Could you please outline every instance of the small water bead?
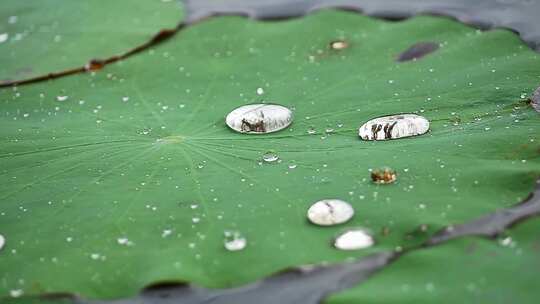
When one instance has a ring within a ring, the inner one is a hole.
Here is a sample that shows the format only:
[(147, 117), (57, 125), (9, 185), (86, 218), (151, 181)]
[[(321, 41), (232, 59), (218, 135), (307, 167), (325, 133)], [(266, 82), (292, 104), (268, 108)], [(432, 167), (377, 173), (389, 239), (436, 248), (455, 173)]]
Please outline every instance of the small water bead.
[(288, 127), (293, 122), (293, 114), (291, 110), (283, 106), (275, 104), (249, 104), (236, 108), (227, 115), (226, 120), (226, 124), (232, 129), (238, 132), (242, 133), (265, 134), (279, 131)]
[(12, 289), (14, 290), (10, 290), (10, 293), (9, 291), (11, 297), (16, 298), (21, 297), (23, 294), (24, 293), (22, 289)]
[(341, 50), (346, 49), (349, 45), (346, 41), (342, 40), (335, 40), (337, 41), (332, 41), (330, 44), (331, 49), (337, 50)]
[(401, 138), (425, 134), (429, 129), (429, 121), (422, 116), (414, 114), (400, 114), (398, 115), (393, 115), (375, 118), (368, 121), (360, 127), (358, 133), (361, 139), (366, 140), (384, 140)]
[(129, 239), (125, 237), (122, 237), (117, 239), (117, 243), (120, 245), (126, 246), (130, 246), (134, 244), (129, 240)]
[(3, 43), (8, 40), (9, 36), (9, 34), (7, 33), (1, 33), (0, 36), (0, 43)]
[(277, 161), (279, 160), (279, 156), (274, 152), (269, 151), (264, 154), (262, 158), (264, 162), (268, 163), (272, 163)]
[(339, 199), (326, 199), (315, 202), (307, 211), (307, 216), (310, 222), (317, 225), (326, 226), (334, 225), (344, 223), (351, 219), (354, 214), (354, 209), (349, 203)]
[(68, 96), (58, 96), (56, 97), (57, 101), (63, 102), (61, 101), (66, 101), (68, 98)]
[(260, 87), (256, 90), (257, 95), (259, 95), (259, 96), (264, 94), (264, 89)]
[(294, 169), (297, 168), (297, 164), (296, 163), (292, 163), (288, 165), (289, 170), (290, 169)]
[(231, 251), (238, 251), (242, 250), (246, 247), (247, 243), (247, 241), (245, 237), (243, 237), (241, 233), (237, 231), (225, 231), (224, 234), (225, 237), (224, 242), (224, 246), (226, 250)]
[(310, 127), (307, 131), (307, 133), (311, 135), (316, 134), (316, 130), (314, 128)]
[(0, 234), (0, 249), (1, 251), (4, 246), (6, 242), (5, 238), (4, 236)]
[(390, 168), (385, 167), (383, 168), (377, 169), (372, 171), (371, 174), (371, 178), (374, 183), (379, 184), (389, 184), (395, 182), (397, 178), (397, 175), (395, 171)]
[(337, 237), (334, 242), (334, 247), (341, 250), (355, 250), (364, 249), (370, 247), (375, 243), (373, 238), (371, 234), (367, 230), (360, 228), (354, 228), (356, 229), (351, 229), (344, 232)]

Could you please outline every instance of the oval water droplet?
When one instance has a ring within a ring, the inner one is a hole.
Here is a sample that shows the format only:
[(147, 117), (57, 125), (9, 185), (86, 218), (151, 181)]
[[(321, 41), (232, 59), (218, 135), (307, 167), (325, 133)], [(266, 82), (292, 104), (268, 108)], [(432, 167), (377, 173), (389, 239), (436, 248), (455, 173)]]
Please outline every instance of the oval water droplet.
[(317, 225), (326, 226), (334, 225), (344, 223), (351, 219), (354, 214), (354, 210), (350, 204), (342, 200), (336, 199), (325, 199), (319, 201), (315, 203), (309, 208), (307, 212), (307, 216), (310, 222)]
[(360, 127), (358, 133), (361, 139), (366, 140), (382, 140), (395, 139), (420, 135), (425, 134), (429, 129), (429, 122), (425, 117), (414, 114), (400, 114), (398, 115), (393, 115), (380, 117), (372, 119), (367, 122)]
[(262, 158), (264, 162), (268, 163), (272, 163), (278, 160), (279, 160), (279, 156), (274, 152), (270, 151), (264, 154)]
[(5, 238), (4, 236), (0, 234), (0, 249), (1, 251), (4, 246), (5, 244)]
[(330, 48), (336, 50), (342, 50), (348, 47), (348, 43), (346, 41), (342, 40), (335, 40), (337, 41), (332, 41), (330, 44)]
[(334, 247), (340, 250), (355, 250), (364, 249), (370, 247), (375, 243), (373, 238), (371, 234), (366, 229), (358, 228), (354, 228), (356, 229), (351, 229), (344, 232), (337, 237), (334, 242)]
[(56, 97), (57, 101), (63, 102), (61, 101), (66, 101), (68, 98), (68, 96), (58, 96)]
[(225, 249), (229, 251), (238, 251), (242, 250), (246, 247), (247, 243), (247, 242), (246, 238), (242, 236), (240, 232), (236, 231), (225, 231), (224, 234), (225, 235), (224, 244)]
[(227, 115), (226, 120), (226, 124), (232, 129), (238, 132), (242, 133), (265, 134), (279, 131), (289, 126), (293, 120), (293, 115), (291, 110), (283, 106), (275, 104), (249, 104), (236, 108)]
[(390, 168), (386, 167), (378, 169), (372, 171), (371, 174), (371, 178), (374, 183), (379, 184), (389, 184), (395, 182), (397, 178), (397, 175), (395, 171)]

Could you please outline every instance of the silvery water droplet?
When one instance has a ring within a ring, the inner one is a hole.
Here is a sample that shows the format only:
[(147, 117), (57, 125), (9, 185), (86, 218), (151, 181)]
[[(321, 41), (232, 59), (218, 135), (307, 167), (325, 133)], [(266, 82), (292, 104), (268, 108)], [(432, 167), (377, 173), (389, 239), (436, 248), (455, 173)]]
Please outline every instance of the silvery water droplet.
[(272, 163), (278, 160), (279, 160), (279, 156), (274, 152), (266, 152), (263, 156), (263, 161), (265, 161), (267, 163)]
[(7, 33), (3, 33), (1, 34), (0, 35), (0, 43), (2, 43), (8, 40), (9, 34)]
[(389, 184), (395, 182), (397, 178), (397, 175), (395, 171), (390, 168), (386, 167), (383, 168), (377, 169), (376, 169), (371, 172), (371, 177), (373, 182), (377, 184)]
[(425, 134), (429, 129), (429, 121), (424, 117), (414, 114), (400, 114), (398, 115), (393, 115), (375, 118), (368, 121), (359, 128), (359, 135), (362, 140), (384, 140), (401, 138)]
[(58, 96), (56, 97), (57, 101), (63, 102), (61, 101), (66, 101), (68, 98), (68, 96)]
[(307, 133), (311, 135), (316, 134), (316, 130), (312, 127), (310, 127), (307, 131)]
[(133, 245), (133, 244), (129, 239), (125, 237), (122, 237), (117, 239), (117, 243), (120, 245), (129, 246)]
[(374, 240), (371, 234), (367, 230), (360, 228), (351, 229), (346, 231), (341, 234), (335, 239), (334, 244), (335, 248), (342, 250), (357, 250), (366, 248), (370, 247), (374, 244)]
[(238, 132), (242, 133), (265, 134), (279, 131), (289, 126), (293, 120), (293, 115), (291, 110), (283, 106), (275, 104), (249, 104), (237, 108), (230, 112), (226, 118), (226, 124), (232, 129)]
[(224, 233), (225, 237), (224, 242), (224, 247), (229, 251), (238, 251), (242, 250), (246, 247), (247, 243), (247, 242), (246, 238), (242, 236), (240, 232), (236, 231), (225, 231)]
[(5, 244), (5, 238), (4, 236), (0, 234), (0, 249), (1, 251), (4, 246)]
[(264, 89), (260, 87), (256, 90), (257, 95), (263, 95), (264, 93)]
[(16, 298), (21, 297), (23, 294), (24, 293), (22, 289), (12, 289), (14, 290), (10, 290), (10, 293), (9, 291), (11, 297)]
[(335, 50), (342, 50), (348, 47), (348, 43), (346, 41), (340, 40), (335, 40), (337, 41), (333, 41), (330, 43), (330, 47)]
[(308, 209), (307, 214), (308, 219), (313, 223), (317, 225), (326, 226), (334, 225), (344, 223), (351, 219), (354, 214), (354, 210), (350, 204), (344, 201), (337, 199), (325, 199), (319, 201), (315, 203)]

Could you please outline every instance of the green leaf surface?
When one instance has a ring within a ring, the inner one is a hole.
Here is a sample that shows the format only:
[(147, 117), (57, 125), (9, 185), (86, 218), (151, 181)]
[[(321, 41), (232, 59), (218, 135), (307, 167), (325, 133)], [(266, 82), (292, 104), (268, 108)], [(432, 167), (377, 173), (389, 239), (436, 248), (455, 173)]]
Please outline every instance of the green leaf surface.
[(162, 29), (175, 27), (181, 18), (182, 10), (178, 1), (145, 0), (114, 1), (104, 0), (76, 1), (65, 0), (3, 0), (0, 6), (0, 35), (6, 39), (0, 39), (0, 56), (2, 64), (0, 71), (0, 82), (26, 79), (83, 66), (93, 59), (104, 59), (121, 54), (146, 42)]
[(540, 295), (537, 282), (540, 268), (540, 220), (535, 219), (509, 231), (507, 235), (501, 237), (497, 242), (472, 238), (455, 241), (438, 247), (420, 250), (402, 258), (394, 264), (361, 285), (328, 299), (325, 303), (339, 304), (344, 303), (536, 303)]
[[(57, 291), (74, 292), (93, 299), (130, 296), (153, 281), (182, 280), (209, 287), (226, 287), (249, 283), (290, 266), (309, 263), (336, 262), (415, 243), (410, 234), (422, 223), (434, 230), (453, 223), (462, 222), (520, 201), (529, 193), (540, 170), (538, 149), (540, 118), (523, 100), (522, 93), (532, 91), (540, 81), (540, 58), (508, 30), (480, 32), (445, 18), (420, 16), (399, 23), (377, 20), (349, 12), (328, 10), (290, 21), (258, 22), (239, 17), (212, 18), (179, 32), (174, 38), (156, 48), (92, 74), (86, 74), (0, 91), (0, 161), (0, 231), (7, 243), (0, 253), (0, 295), (8, 295), (10, 290), (21, 289), (28, 295)], [(243, 135), (226, 128), (224, 116), (239, 105), (262, 101), (279, 103), (294, 110), (295, 120), (287, 130), (265, 135)], [(356, 128), (375, 116), (409, 112), (419, 113), (431, 121), (431, 132), (423, 136), (380, 142), (360, 141)], [(306, 222), (306, 209), (316, 200), (333, 197), (350, 201), (357, 213), (349, 223), (334, 227), (316, 227)], [(341, 252), (331, 247), (331, 239), (346, 227), (370, 228), (378, 242), (372, 249)], [(400, 53), (419, 41), (441, 42), (441, 49), (418, 60), (401, 63), (394, 61)], [(389, 166), (398, 171), (398, 182), (391, 185), (372, 185), (368, 169)], [(227, 252), (223, 245), (223, 231), (238, 230), (248, 239), (248, 246), (240, 252)], [(275, 151), (282, 161), (270, 164), (260, 161), (266, 151)], [(330, 41), (345, 39), (350, 47), (339, 51), (328, 48)], [(127, 238), (132, 245), (119, 245), (118, 238)], [(256, 88), (264, 88), (265, 93), (258, 96)], [(307, 134), (312, 127), (318, 134)], [(417, 239), (426, 237), (413, 232)]]

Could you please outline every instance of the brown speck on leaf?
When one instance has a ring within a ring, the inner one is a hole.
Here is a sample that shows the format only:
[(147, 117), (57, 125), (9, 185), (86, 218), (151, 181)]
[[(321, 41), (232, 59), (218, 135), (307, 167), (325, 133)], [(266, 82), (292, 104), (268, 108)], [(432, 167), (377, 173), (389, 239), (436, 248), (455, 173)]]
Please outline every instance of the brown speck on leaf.
[(397, 175), (395, 171), (389, 168), (384, 168), (380, 169), (374, 170), (371, 173), (371, 177), (373, 182), (377, 184), (389, 184), (395, 182), (397, 178)]
[(105, 62), (101, 60), (95, 59), (93, 59), (85, 65), (85, 70), (90, 71), (96, 71), (101, 69), (105, 66)]

